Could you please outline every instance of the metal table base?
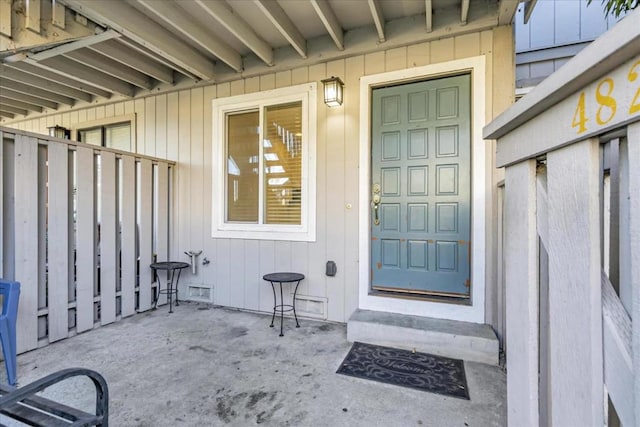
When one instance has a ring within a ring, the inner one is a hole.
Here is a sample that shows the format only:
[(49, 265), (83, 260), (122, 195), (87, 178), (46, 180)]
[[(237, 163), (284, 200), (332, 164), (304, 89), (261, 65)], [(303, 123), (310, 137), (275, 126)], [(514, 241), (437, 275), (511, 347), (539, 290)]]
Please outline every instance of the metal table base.
[[(270, 327), (273, 327), (276, 314), (279, 308), (280, 314), (280, 337), (284, 336), (283, 331), (283, 322), (284, 312), (294, 311), (293, 312), (296, 323), (296, 327), (300, 328), (295, 307), (295, 299), (298, 287), (300, 283), (305, 277), (304, 274), (287, 272), (279, 272), (277, 273), (271, 273), (263, 276), (263, 280), (270, 282), (274, 297), (274, 307)], [(295, 283), (295, 285), (292, 304), (284, 304), (283, 293), (283, 283)], [(276, 293), (275, 284), (279, 284), (280, 290), (280, 304), (278, 304)]]

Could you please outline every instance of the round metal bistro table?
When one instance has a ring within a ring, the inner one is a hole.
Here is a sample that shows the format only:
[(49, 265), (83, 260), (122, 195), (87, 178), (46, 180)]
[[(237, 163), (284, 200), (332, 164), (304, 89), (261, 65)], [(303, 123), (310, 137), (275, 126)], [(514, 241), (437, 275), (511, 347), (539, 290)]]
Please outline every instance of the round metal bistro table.
[[(178, 294), (178, 283), (182, 269), (190, 267), (190, 264), (183, 262), (165, 261), (167, 262), (159, 262), (153, 263), (149, 266), (156, 271), (156, 275), (158, 282), (158, 288), (154, 303), (154, 310), (157, 306), (157, 304), (160, 294), (167, 294), (169, 301), (169, 313), (173, 313), (172, 308), (172, 296), (175, 295), (176, 303), (177, 307), (179, 305)], [(167, 271), (165, 282), (166, 286), (165, 289), (162, 289), (160, 275), (157, 270)]]
[[(305, 277), (304, 274), (288, 272), (278, 272), (264, 275), (263, 279), (271, 283), (274, 297), (274, 306), (271, 324), (270, 327), (273, 327), (276, 314), (279, 308), (281, 324), (280, 337), (284, 336), (283, 331), (283, 316), (285, 311), (293, 311), (296, 322), (296, 327), (300, 328), (295, 308), (295, 299), (298, 287), (300, 283)], [(284, 283), (295, 283), (295, 285), (292, 304), (284, 304), (282, 287)], [(280, 303), (279, 305), (276, 296), (276, 289), (275, 291), (276, 284), (279, 284), (280, 290)]]

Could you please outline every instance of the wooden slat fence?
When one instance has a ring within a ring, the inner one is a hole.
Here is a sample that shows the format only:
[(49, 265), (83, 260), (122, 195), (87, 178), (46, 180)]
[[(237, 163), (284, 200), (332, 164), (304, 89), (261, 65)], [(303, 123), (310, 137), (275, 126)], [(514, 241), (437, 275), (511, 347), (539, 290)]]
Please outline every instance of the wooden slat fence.
[(508, 425), (513, 426), (550, 426), (583, 425), (634, 426), (640, 424), (640, 326), (636, 320), (640, 318), (640, 29), (640, 9), (632, 12), (484, 128), (484, 138), (497, 140), (496, 165), (505, 169), (503, 264), (505, 268), (507, 359), (507, 393)]
[(19, 353), (31, 350), (151, 308), (157, 285), (149, 265), (154, 259), (165, 260), (169, 254), (171, 218), (171, 193), (175, 164), (168, 161), (6, 128), (0, 128), (0, 238), (0, 277), (21, 282), (17, 343)]

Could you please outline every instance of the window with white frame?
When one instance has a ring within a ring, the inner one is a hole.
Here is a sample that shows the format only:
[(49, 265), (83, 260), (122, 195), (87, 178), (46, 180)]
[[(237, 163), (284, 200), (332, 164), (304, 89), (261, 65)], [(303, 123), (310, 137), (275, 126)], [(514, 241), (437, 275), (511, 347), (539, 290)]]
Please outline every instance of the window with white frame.
[(316, 121), (316, 83), (311, 83), (285, 88), (213, 100), (213, 187), (214, 191), (212, 215), (212, 236), (230, 238), (315, 241), (315, 143)]
[(80, 124), (76, 130), (77, 140), (86, 143), (126, 151), (134, 151), (133, 146), (133, 131), (132, 120), (121, 120), (119, 119), (113, 122), (106, 122), (100, 121)]

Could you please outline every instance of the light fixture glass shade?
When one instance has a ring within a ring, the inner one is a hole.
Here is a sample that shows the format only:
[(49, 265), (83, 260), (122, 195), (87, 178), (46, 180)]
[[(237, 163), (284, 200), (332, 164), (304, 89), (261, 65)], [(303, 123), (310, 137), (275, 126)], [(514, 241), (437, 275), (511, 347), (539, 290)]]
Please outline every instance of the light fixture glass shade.
[(327, 106), (332, 107), (341, 106), (343, 102), (343, 92), (344, 84), (339, 77), (332, 77), (321, 81), (324, 85), (324, 101)]
[(58, 125), (48, 127), (49, 132), (49, 136), (55, 137), (63, 139), (70, 139), (70, 130)]

